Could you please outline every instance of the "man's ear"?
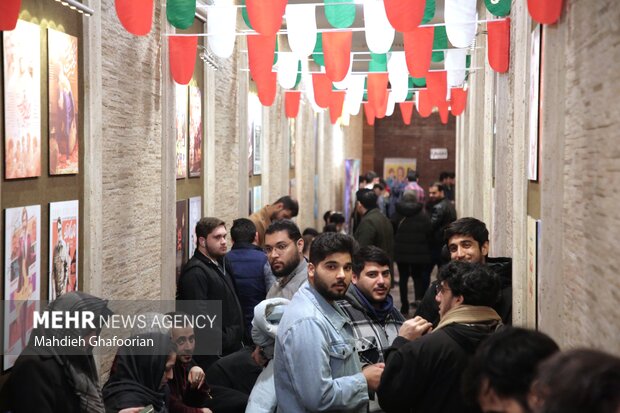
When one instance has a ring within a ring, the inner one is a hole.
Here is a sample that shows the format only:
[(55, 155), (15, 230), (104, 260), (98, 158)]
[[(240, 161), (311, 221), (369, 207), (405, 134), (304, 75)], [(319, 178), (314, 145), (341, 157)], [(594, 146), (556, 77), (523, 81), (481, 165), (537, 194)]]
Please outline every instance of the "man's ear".
[(488, 255), (489, 251), (489, 242), (488, 240), (484, 242), (481, 248), (481, 252), (483, 257), (485, 257)]
[(464, 301), (464, 299), (462, 295), (457, 295), (459, 296), (453, 296), (453, 299), (456, 300), (456, 304), (458, 305), (462, 305)]
[(315, 267), (312, 263), (308, 263), (307, 270), (308, 276), (308, 280), (311, 285), (314, 285), (314, 283)]
[(299, 254), (303, 254), (304, 244), (304, 240), (305, 239), (301, 238), (296, 242), (297, 249)]
[(359, 275), (354, 272), (353, 271), (351, 281), (353, 284), (357, 284), (358, 280), (359, 282), (360, 275)]

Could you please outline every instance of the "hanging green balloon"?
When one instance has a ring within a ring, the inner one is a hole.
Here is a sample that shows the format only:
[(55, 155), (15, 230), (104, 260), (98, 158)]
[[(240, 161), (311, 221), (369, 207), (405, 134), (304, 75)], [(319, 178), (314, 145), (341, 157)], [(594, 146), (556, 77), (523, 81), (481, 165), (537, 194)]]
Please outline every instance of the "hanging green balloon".
[(371, 53), (371, 59), (369, 63), (368, 70), (370, 72), (387, 72), (387, 54), (379, 54)]
[(241, 12), (243, 19), (245, 23), (248, 27), (249, 28), (253, 30), (253, 27), (251, 26), (248, 14), (247, 9), (245, 6), (246, 4), (246, 0), (241, 0), (241, 5), (244, 7), (241, 7)]
[(324, 10), (326, 18), (332, 27), (339, 28), (347, 28), (351, 26), (355, 19), (356, 7), (352, 0), (324, 0)]
[[(448, 42), (446, 30), (446, 26), (436, 26), (434, 32), (434, 36), (433, 49), (448, 49)], [(432, 62), (440, 62), (444, 60), (444, 52), (442, 51), (432, 52)]]
[(425, 24), (429, 22), (434, 18), (436, 7), (436, 0), (426, 0), (426, 4), (424, 13), (422, 21), (422, 24)]
[(279, 45), (278, 40), (278, 36), (276, 35), (275, 51), (274, 56), (273, 65), (275, 65), (277, 63), (278, 59)]
[(426, 85), (426, 79), (424, 78), (420, 78), (410, 77), (410, 79), (415, 87), (425, 87)]
[(510, 12), (511, 8), (511, 0), (485, 0), (485, 5), (489, 12), (498, 17), (503, 17), (507, 16)]
[(407, 96), (405, 100), (407, 101), (411, 101), (412, 100), (414, 95), (414, 91), (413, 89), (415, 85), (414, 80), (415, 79), (410, 76), (408, 78), (408, 91)]
[(302, 66), (301, 61), (298, 61), (297, 76), (295, 85), (293, 89), (297, 89), (301, 81), (302, 77)]
[(367, 93), (368, 87), (368, 80), (367, 75), (364, 80), (364, 88), (363, 101), (366, 102), (368, 101), (368, 97)]
[(312, 56), (314, 62), (320, 66), (325, 66), (324, 59), (322, 43), (322, 37), (321, 33), (317, 33), (317, 36), (314, 50)]
[[(468, 69), (470, 68), (471, 62), (471, 55), (467, 55), (466, 58), (466, 68)], [(465, 80), (469, 80), (468, 79), (470, 73), (469, 70), (467, 72), (466, 70)]]
[(179, 29), (187, 29), (193, 24), (196, 11), (196, 0), (167, 0), (166, 7), (166, 13), (167, 19), (170, 23), (170, 24)]

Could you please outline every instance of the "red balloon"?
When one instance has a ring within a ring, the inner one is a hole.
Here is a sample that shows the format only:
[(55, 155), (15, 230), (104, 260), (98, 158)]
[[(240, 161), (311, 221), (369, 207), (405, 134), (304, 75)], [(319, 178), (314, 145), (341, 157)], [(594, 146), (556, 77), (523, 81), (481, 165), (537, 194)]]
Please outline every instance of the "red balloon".
[(509, 68), (510, 48), (510, 18), (489, 22), (487, 23), (488, 39), (488, 61), (492, 69), (499, 73), (503, 73), (507, 72)]
[(322, 33), (322, 42), (326, 74), (328, 78), (335, 82), (339, 82), (343, 80), (348, 72), (351, 61), (352, 31), (343, 31), (339, 32), (326, 32)]
[(420, 78), (425, 78), (430, 68), (434, 37), (434, 26), (429, 27), (420, 27), (408, 32), (403, 33), (404, 39), (404, 46), (407, 65), (409, 72), (413, 77)]
[(377, 119), (381, 119), (385, 118), (387, 110), (388, 98), (389, 94), (388, 92), (385, 97), (384, 101), (380, 104), (378, 110), (375, 107), (375, 115)]
[(458, 116), (462, 114), (465, 109), (467, 101), (467, 91), (462, 88), (451, 88), (451, 101), (450, 99), (451, 112), (453, 116)]
[(0, 3), (0, 31), (9, 31), (15, 29), (17, 22), (21, 5), (21, 0), (2, 0)]
[(367, 79), (367, 84), (368, 92), (367, 90), (368, 101), (373, 107), (374, 113), (377, 114), (381, 111), (387, 100), (388, 90), (387, 92), (388, 78), (388, 73), (369, 73)]
[(405, 125), (410, 125), (412, 117), (413, 111), (414, 102), (410, 101), (406, 101), (408, 102), (403, 102), (399, 103), (400, 108), (403, 121)]
[(417, 110), (420, 116), (426, 118), (430, 116), (433, 110), (433, 106), (430, 100), (430, 96), (427, 89), (419, 90)]
[(439, 104), (438, 106), (441, 122), (444, 125), (448, 123), (449, 117), (449, 110), (448, 103), (444, 98), (444, 102)]
[(320, 73), (313, 73), (312, 78), (313, 88), (315, 101), (319, 107), (324, 108), (324, 109), (329, 107), (331, 101), (332, 89), (332, 83), (326, 74)]
[(198, 40), (197, 36), (169, 36), (169, 57), (171, 73), (175, 82), (182, 85), (187, 85), (192, 78), (195, 65), (197, 50)]
[(282, 22), (282, 18), (284, 14), (287, 3), (287, 0), (246, 0), (246, 8), (252, 28), (262, 35), (273, 35), (280, 29)]
[(285, 91), (284, 95), (285, 99), (285, 113), (287, 118), (296, 118), (298, 114), (299, 110), (301, 93), (300, 91)]
[(446, 101), (447, 89), (447, 71), (435, 71), (428, 73), (426, 78), (427, 82), (427, 88), (430, 99), (431, 104), (434, 106), (438, 106)]
[(424, 14), (426, 4), (426, 0), (384, 0), (384, 5), (389, 22), (394, 28), (396, 30), (400, 32), (408, 32), (413, 30), (421, 24)]
[(272, 68), (274, 59), (276, 40), (276, 34), (270, 35), (248, 35), (247, 38), (248, 51), (249, 67), (252, 78), (256, 81), (264, 76), (268, 76), (272, 72)]
[(275, 100), (277, 87), (277, 72), (270, 72), (263, 76), (259, 79), (254, 79), (257, 86), (258, 96), (260, 101), (263, 106), (271, 106)]
[(345, 91), (334, 91), (331, 93), (331, 97), (329, 106), (330, 120), (332, 124), (336, 124), (337, 120), (341, 116), (345, 97), (346, 93)]
[(374, 110), (369, 102), (365, 102), (363, 103), (365, 116), (366, 118), (367, 124), (371, 126), (374, 125), (375, 121), (375, 114)]
[(528, 9), (532, 19), (542, 24), (553, 24), (560, 18), (562, 9), (563, 1), (561, 0), (528, 0)]
[(115, 0), (115, 6), (118, 17), (122, 25), (128, 32), (138, 36), (143, 36), (148, 34), (151, 30), (153, 18), (153, 0)]

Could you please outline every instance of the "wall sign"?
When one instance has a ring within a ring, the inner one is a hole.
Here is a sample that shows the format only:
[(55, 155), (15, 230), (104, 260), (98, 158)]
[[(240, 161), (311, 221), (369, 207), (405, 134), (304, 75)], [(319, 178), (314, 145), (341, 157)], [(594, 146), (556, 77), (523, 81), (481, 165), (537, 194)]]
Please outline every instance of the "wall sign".
[(431, 148), (430, 151), (430, 159), (433, 160), (444, 160), (448, 159), (448, 149), (446, 148)]

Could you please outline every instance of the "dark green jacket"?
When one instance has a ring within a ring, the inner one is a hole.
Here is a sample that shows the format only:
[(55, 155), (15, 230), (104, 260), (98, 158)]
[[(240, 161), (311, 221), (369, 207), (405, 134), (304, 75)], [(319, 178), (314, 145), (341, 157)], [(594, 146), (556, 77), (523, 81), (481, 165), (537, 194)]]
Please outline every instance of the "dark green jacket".
[(354, 237), (358, 242), (361, 247), (372, 245), (379, 247), (387, 253), (391, 260), (393, 259), (394, 247), (394, 235), (392, 225), (388, 218), (381, 213), (378, 208), (374, 208), (366, 212), (357, 228), (355, 232)]

